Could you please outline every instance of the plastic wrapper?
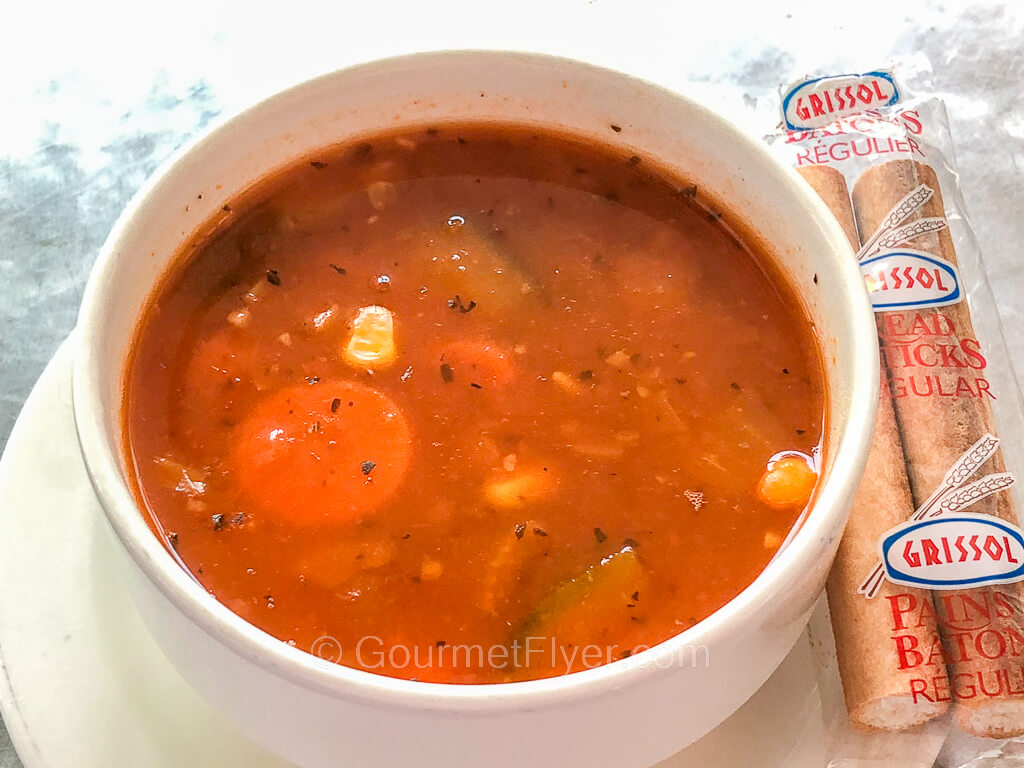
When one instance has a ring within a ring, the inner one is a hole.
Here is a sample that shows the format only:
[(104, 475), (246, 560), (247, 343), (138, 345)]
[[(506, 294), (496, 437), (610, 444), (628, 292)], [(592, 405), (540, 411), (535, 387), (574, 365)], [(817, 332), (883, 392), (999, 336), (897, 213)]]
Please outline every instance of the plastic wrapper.
[(1024, 764), (1024, 536), (1019, 530), (1024, 464), (1024, 406), (1008, 356), (999, 319), (959, 187), (955, 158), (944, 103), (933, 96), (927, 63), (916, 59), (889, 68), (852, 74), (805, 78), (781, 90), (781, 126), (767, 138), (774, 151), (797, 171), (832, 210), (856, 252), (876, 314), (883, 382), (873, 448), (828, 585), (829, 616), (810, 626), (820, 676), (838, 677), (842, 686), (822, 684), (821, 690), (843, 692), (822, 702), (830, 736), (830, 766), (837, 768), (953, 768)]

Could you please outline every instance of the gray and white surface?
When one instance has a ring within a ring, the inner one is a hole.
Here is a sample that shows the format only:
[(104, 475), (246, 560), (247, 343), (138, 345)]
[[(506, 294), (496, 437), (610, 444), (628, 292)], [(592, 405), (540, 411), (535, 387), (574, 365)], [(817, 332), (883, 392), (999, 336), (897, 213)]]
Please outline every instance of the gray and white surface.
[[(938, 92), (948, 103), (966, 202), (986, 261), (1015, 367), (1024, 371), (1024, 272), (1017, 254), (1024, 235), (1024, 10), (1019, 1), (982, 3), (865, 0), (861, 2), (656, 2), (644, 0), (531, 0), (507, 4), (456, 1), (235, 4), (184, 0), (159, 6), (136, 2), (24, 3), (3, 7), (0, 29), (0, 449), (29, 390), (60, 342), (73, 327), (84, 282), (100, 245), (126, 201), (169, 154), (216, 119), (301, 79), (363, 60), (419, 50), (447, 48), (513, 48), (559, 54), (621, 69), (695, 96), (760, 135), (765, 105), (777, 99), (777, 86), (805, 73), (868, 70), (921, 51), (930, 59)], [(0, 768), (21, 765), (0, 729)]]

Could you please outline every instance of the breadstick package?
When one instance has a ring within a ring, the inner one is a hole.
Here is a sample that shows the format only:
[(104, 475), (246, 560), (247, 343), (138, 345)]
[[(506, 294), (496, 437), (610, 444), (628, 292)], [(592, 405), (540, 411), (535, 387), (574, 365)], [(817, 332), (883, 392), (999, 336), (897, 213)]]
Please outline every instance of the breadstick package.
[(1024, 542), (1020, 524), (1024, 437), (1021, 395), (1008, 358), (998, 316), (961, 195), (944, 103), (930, 94), (927, 70), (917, 61), (900, 68), (801, 79), (781, 92), (782, 126), (767, 138), (775, 151), (798, 172), (834, 214), (853, 246), (876, 314), (882, 381), (877, 422), (871, 453), (827, 587), (830, 628), (826, 666), (838, 670), (844, 704), (826, 717), (834, 737), (831, 759), (834, 766), (988, 766), (1024, 755)]

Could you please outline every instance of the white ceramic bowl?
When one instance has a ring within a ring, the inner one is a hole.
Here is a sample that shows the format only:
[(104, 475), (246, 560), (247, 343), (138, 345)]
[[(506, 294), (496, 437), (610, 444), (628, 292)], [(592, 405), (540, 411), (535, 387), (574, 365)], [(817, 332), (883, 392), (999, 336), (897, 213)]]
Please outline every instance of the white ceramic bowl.
[[(860, 275), (843, 232), (799, 178), (722, 118), (676, 94), (615, 72), (563, 59), (518, 53), (446, 52), (384, 60), (337, 72), (283, 91), (212, 130), (166, 164), (130, 204), (110, 234), (92, 274), (81, 311), (74, 371), (74, 407), (84, 458), (116, 538), (138, 608), (172, 663), (216, 708), (252, 738), (301, 766), (615, 766), (649, 766), (703, 735), (740, 706), (768, 677), (798, 638), (824, 583), (867, 452), (876, 402), (878, 371), (874, 324)], [(609, 665), (554, 679), (499, 685), (465, 686), (408, 682), (330, 664), (265, 634), (221, 605), (184, 572), (150, 532), (129, 490), (121, 447), (122, 371), (141, 309), (178, 248), (209, 216), (253, 181), (318, 149), (380, 128), (483, 119), (553, 126), (657, 157), (669, 169), (698, 183), (702, 196), (723, 200), (766, 242), (802, 296), (821, 336), (829, 388), (823, 483), (811, 513), (764, 572), (743, 592), (711, 617), (655, 648)]]

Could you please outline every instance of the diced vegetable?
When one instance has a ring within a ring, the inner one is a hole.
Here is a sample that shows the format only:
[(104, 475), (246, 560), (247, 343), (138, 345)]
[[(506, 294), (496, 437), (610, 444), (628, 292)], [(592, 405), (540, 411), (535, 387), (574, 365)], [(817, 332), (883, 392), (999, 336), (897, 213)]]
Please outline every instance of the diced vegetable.
[(794, 455), (785, 455), (770, 462), (759, 483), (758, 492), (761, 498), (770, 506), (777, 509), (799, 508), (805, 506), (812, 495), (818, 476), (805, 457)]
[(619, 551), (604, 558), (578, 575), (560, 583), (521, 624), (512, 637), (522, 645), (527, 638), (553, 638), (560, 646), (589, 644), (594, 639), (590, 634), (593, 628), (608, 626), (617, 621), (629, 621), (629, 617), (637, 615), (637, 598), (646, 591), (646, 571), (634, 547), (628, 544)]
[(497, 238), (487, 234), (466, 217), (459, 217), (463, 222), (458, 226), (446, 226), (448, 236), (443, 241), (448, 250), (443, 257), (439, 257), (432, 263), (449, 297), (460, 296), (466, 306), (472, 301), (477, 303), (472, 312), (466, 314), (467, 319), (481, 315), (493, 318), (505, 316), (511, 308), (522, 305), (524, 301), (537, 301), (543, 297), (535, 278), (505, 250), (497, 246)]
[(665, 390), (659, 390), (653, 399), (659, 418), (659, 423), (670, 431), (681, 433), (686, 433), (686, 426)]
[(332, 305), (320, 311), (303, 321), (303, 328), (307, 331), (322, 331), (329, 327), (337, 318), (339, 313), (339, 304), (332, 304)]
[(534, 558), (543, 556), (544, 538), (533, 534), (533, 530), (543, 530), (543, 526), (535, 520), (526, 520), (515, 525), (502, 537), (481, 576), (481, 596), (478, 603), (482, 610), (492, 614), (509, 601), (519, 587), (520, 581), (529, 564)]
[(316, 587), (328, 590), (337, 590), (343, 587), (360, 573), (373, 570), (390, 564), (395, 558), (397, 553), (395, 544), (383, 535), (359, 540), (346, 538), (312, 549), (299, 565), (299, 571), (307, 582)]
[(343, 355), (346, 362), (353, 367), (366, 368), (380, 368), (392, 363), (397, 356), (393, 313), (385, 307), (372, 305), (360, 309), (352, 324), (352, 330), (345, 347)]
[(230, 325), (236, 328), (246, 328), (250, 325), (251, 319), (249, 311), (245, 309), (230, 311), (225, 321)]
[(484, 496), (488, 503), (499, 508), (516, 508), (542, 498), (554, 490), (556, 483), (551, 472), (538, 467), (520, 469), (510, 476), (504, 472), (493, 477), (484, 485)]
[(422, 581), (435, 581), (441, 577), (444, 569), (441, 562), (432, 558), (426, 557), (423, 561), (421, 568), (420, 577)]
[(625, 449), (622, 443), (613, 440), (606, 442), (587, 440), (581, 440), (571, 444), (572, 450), (581, 455), (593, 458), (604, 459), (611, 459), (623, 457)]
[(551, 375), (551, 380), (563, 390), (570, 394), (577, 395), (582, 393), (582, 388), (579, 382), (573, 377), (563, 371), (554, 371)]
[(367, 194), (370, 204), (375, 210), (380, 211), (396, 201), (398, 197), (397, 189), (393, 182), (383, 181), (378, 180), (369, 184), (367, 188)]
[(630, 356), (625, 351), (620, 349), (605, 358), (605, 362), (614, 368), (621, 370), (630, 362)]
[(209, 474), (206, 470), (198, 469), (191, 469), (172, 459), (165, 457), (159, 457), (153, 460), (158, 469), (161, 479), (165, 485), (189, 497), (197, 497), (206, 492), (206, 480)]
[(508, 351), (498, 343), (488, 340), (467, 340), (451, 343), (443, 348), (439, 364), (447, 367), (452, 382), (464, 385), (476, 384), (485, 389), (507, 386), (513, 380), (515, 369), (512, 358)]

